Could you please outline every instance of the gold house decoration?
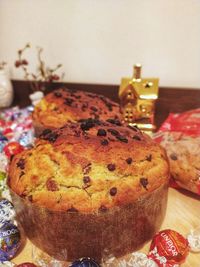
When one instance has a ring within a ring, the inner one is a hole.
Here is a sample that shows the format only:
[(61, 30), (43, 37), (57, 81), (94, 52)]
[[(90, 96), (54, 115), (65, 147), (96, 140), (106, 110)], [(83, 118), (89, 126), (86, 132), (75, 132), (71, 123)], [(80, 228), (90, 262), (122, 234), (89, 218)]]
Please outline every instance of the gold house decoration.
[(155, 130), (154, 118), (155, 108), (155, 102), (158, 97), (158, 93), (159, 87), (158, 89), (159, 78), (141, 78), (141, 71), (142, 67), (140, 63), (133, 66), (133, 78), (122, 78), (121, 84), (119, 90), (119, 95), (124, 122), (130, 125), (137, 125), (141, 129), (145, 131), (151, 131)]

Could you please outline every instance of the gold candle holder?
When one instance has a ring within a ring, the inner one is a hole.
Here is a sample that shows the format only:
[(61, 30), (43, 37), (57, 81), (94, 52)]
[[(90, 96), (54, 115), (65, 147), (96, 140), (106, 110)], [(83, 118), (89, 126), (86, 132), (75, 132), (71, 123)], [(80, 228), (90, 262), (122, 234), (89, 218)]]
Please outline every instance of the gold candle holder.
[(148, 131), (153, 132), (156, 128), (154, 122), (155, 106), (155, 102), (158, 97), (159, 86), (158, 88), (159, 78), (142, 78), (141, 76), (142, 64), (136, 64), (133, 68), (133, 76), (130, 78), (122, 78), (121, 83), (119, 90), (119, 95), (123, 117), (124, 123), (128, 123), (130, 125), (137, 125), (140, 129), (144, 131)]

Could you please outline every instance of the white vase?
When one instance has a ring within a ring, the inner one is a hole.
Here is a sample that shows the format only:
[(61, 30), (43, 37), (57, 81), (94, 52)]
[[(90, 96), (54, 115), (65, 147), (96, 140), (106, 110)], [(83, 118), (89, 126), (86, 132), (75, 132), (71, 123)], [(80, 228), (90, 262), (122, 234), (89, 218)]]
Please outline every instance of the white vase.
[(7, 72), (5, 69), (0, 69), (0, 108), (3, 108), (8, 107), (12, 104), (13, 98), (13, 88)]

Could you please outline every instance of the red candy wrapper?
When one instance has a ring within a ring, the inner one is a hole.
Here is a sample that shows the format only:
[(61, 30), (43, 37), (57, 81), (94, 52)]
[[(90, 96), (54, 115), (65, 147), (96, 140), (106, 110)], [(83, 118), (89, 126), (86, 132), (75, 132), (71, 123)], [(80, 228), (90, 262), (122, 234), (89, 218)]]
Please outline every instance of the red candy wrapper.
[(185, 239), (182, 235), (175, 231), (167, 229), (167, 230), (160, 231), (159, 233), (155, 235), (153, 239), (150, 247), (150, 251), (148, 255), (148, 257), (157, 263), (159, 267), (170, 267), (177, 266), (185, 261), (189, 251), (189, 245), (187, 239)]
[(13, 141), (13, 142), (8, 143), (4, 148), (3, 150), (8, 158), (9, 158), (13, 155), (15, 155), (23, 151), (24, 149), (24, 147), (17, 142)]
[(169, 160), (171, 172), (172, 179), (171, 180), (170, 186), (176, 188), (183, 188), (193, 192), (200, 195), (200, 161), (199, 157), (200, 145), (200, 108), (192, 110), (179, 114), (170, 114), (166, 120), (162, 125), (159, 130), (154, 136), (154, 140), (161, 144), (166, 150)]

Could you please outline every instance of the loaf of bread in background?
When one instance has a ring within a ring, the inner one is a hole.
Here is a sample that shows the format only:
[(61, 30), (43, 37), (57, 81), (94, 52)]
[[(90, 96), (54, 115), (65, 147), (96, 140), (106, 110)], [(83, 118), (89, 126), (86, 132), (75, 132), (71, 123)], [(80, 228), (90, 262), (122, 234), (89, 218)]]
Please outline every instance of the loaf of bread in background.
[(69, 122), (75, 122), (84, 119), (90, 118), (103, 120), (110, 119), (120, 119), (121, 117), (120, 108), (118, 103), (116, 103), (102, 95), (98, 95), (93, 93), (82, 91), (71, 90), (66, 88), (60, 88), (46, 95), (35, 107), (33, 113), (33, 125), (35, 129), (36, 136), (39, 136), (45, 128), (54, 129), (60, 127)]
[(187, 136), (179, 133), (180, 137), (176, 139), (171, 138), (177, 133), (169, 134), (169, 138), (163, 138), (163, 141), (161, 143), (164, 147), (166, 149), (170, 164), (170, 171), (173, 178), (179, 186), (195, 193), (200, 194), (200, 160), (199, 156), (200, 150), (200, 137)]

